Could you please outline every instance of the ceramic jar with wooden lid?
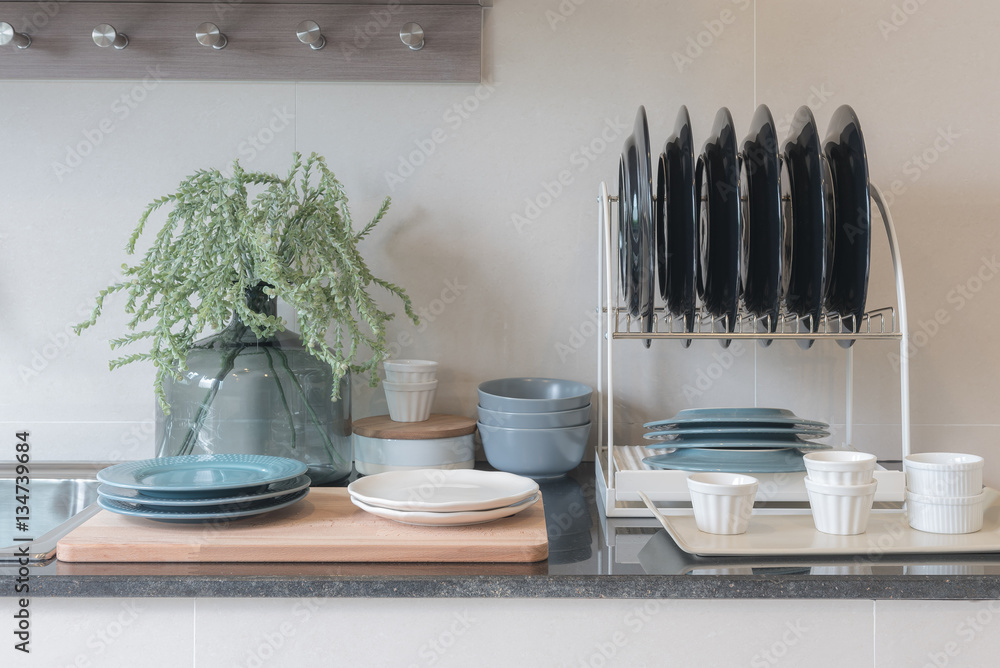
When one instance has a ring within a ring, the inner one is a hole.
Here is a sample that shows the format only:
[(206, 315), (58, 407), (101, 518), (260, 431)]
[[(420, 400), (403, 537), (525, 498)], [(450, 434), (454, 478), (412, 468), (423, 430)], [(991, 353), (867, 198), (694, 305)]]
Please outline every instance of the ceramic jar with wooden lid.
[(354, 442), (355, 466), (360, 474), (369, 475), (390, 471), (433, 468), (444, 469), (471, 469), (474, 465), (476, 420), (462, 416), (439, 414), (431, 414), (428, 420), (420, 422), (395, 422), (387, 415), (369, 417), (354, 422)]

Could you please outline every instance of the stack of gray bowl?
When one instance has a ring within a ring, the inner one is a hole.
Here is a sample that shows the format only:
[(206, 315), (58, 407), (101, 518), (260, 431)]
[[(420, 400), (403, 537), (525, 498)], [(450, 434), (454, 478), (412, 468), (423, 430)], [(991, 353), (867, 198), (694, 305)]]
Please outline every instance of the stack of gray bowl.
[(591, 426), (590, 417), (591, 387), (577, 381), (543, 378), (506, 378), (487, 381), (479, 385), (478, 428), (489, 464), (499, 470), (535, 478), (550, 478), (562, 476), (580, 464), (585, 451)]

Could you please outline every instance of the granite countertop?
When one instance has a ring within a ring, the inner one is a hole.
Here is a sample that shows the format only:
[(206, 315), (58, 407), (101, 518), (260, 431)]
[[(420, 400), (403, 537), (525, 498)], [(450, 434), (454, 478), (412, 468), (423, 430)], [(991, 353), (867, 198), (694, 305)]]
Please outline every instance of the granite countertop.
[[(52, 562), (30, 565), (31, 597), (260, 597), (531, 598), (727, 598), (940, 599), (1000, 599), (1000, 554), (949, 556), (916, 556), (809, 560), (798, 558), (700, 558), (682, 552), (655, 520), (646, 518), (603, 518), (595, 502), (593, 465), (585, 463), (563, 480), (542, 484), (551, 553), (547, 561), (524, 564), (455, 563), (249, 563), (245, 564), (119, 563), (104, 564)], [(0, 590), (13, 594), (18, 567), (0, 563)]]

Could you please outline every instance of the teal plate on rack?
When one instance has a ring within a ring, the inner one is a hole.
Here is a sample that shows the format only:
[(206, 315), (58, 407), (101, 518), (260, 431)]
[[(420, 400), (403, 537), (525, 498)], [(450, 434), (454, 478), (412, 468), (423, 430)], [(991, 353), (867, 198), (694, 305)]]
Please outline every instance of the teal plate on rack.
[(695, 417), (689, 418), (677, 417), (649, 422), (643, 426), (650, 429), (663, 428), (669, 429), (690, 426), (697, 426), (736, 427), (750, 425), (779, 429), (793, 429), (800, 428), (823, 429), (830, 427), (828, 423), (799, 418), (785, 419), (778, 417), (754, 416), (741, 417), (733, 415), (722, 415), (715, 417)]
[(764, 436), (737, 436), (729, 437), (706, 434), (697, 436), (680, 436), (670, 439), (659, 437), (651, 438), (651, 434), (660, 434), (664, 432), (650, 432), (644, 436), (654, 442), (646, 446), (647, 449), (682, 448), (763, 449), (786, 448), (796, 448), (800, 450), (830, 450), (834, 447), (827, 443), (816, 443), (804, 440), (793, 434), (769, 438)]
[(709, 471), (733, 473), (773, 473), (806, 471), (801, 452), (795, 448), (779, 448), (768, 450), (727, 450), (705, 449), (681, 449), (666, 453), (644, 458), (643, 462), (653, 468), (692, 471)]
[(213, 506), (182, 508), (166, 508), (126, 502), (116, 501), (102, 496), (98, 498), (99, 505), (108, 511), (123, 515), (172, 522), (197, 522), (220, 519), (234, 519), (266, 513), (290, 506), (302, 499), (308, 494), (309, 488), (297, 492), (248, 504), (221, 504)]
[(649, 432), (643, 435), (646, 439), (675, 437), (694, 438), (725, 438), (745, 436), (751, 440), (770, 437), (779, 438), (788, 438), (798, 436), (809, 438), (821, 438), (830, 436), (830, 432), (817, 428), (804, 428), (784, 429), (776, 427), (762, 426), (748, 426), (710, 427), (694, 426), (692, 427), (679, 427), (675, 429), (668, 429)]
[(167, 498), (212, 498), (260, 492), (268, 485), (305, 474), (308, 467), (303, 463), (289, 458), (244, 454), (219, 454), (215, 455), (190, 455), (160, 458), (121, 463), (104, 469), (97, 474), (98, 481), (121, 488), (134, 489), (148, 496)]
[(799, 418), (792, 411), (785, 409), (749, 407), (735, 408), (697, 408), (680, 410), (673, 418), (644, 423), (645, 428), (669, 427), (673, 425), (690, 425), (702, 423), (709, 425), (723, 426), (727, 424), (738, 426), (750, 423), (760, 423), (760, 426), (773, 426), (779, 428), (791, 428), (797, 426), (824, 429), (828, 427), (827, 423)]
[(680, 438), (666, 440), (662, 439), (644, 446), (648, 449), (663, 449), (667, 448), (684, 449), (721, 449), (725, 450), (744, 449), (773, 449), (828, 450), (833, 448), (831, 444), (809, 442), (796, 437), (788, 438), (760, 439), (724, 439), (712, 437), (706, 439), (692, 439)]

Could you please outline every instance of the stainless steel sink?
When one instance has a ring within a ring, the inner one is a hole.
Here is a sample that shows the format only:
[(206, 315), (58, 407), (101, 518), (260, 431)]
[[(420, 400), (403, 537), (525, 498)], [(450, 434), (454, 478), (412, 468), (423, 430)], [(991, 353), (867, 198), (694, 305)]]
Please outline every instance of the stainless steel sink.
[[(108, 462), (32, 462), (30, 466), (29, 503), (30, 515), (27, 531), (18, 531), (13, 510), (19, 505), (15, 501), (15, 463), (0, 464), (0, 499), (12, 512), (0, 521), (0, 562), (9, 562), (23, 557), (26, 544), (30, 561), (46, 561), (54, 558), (56, 545), (59, 539), (98, 511), (96, 473), (112, 463)], [(32, 542), (18, 542), (14, 539), (32, 537)]]

